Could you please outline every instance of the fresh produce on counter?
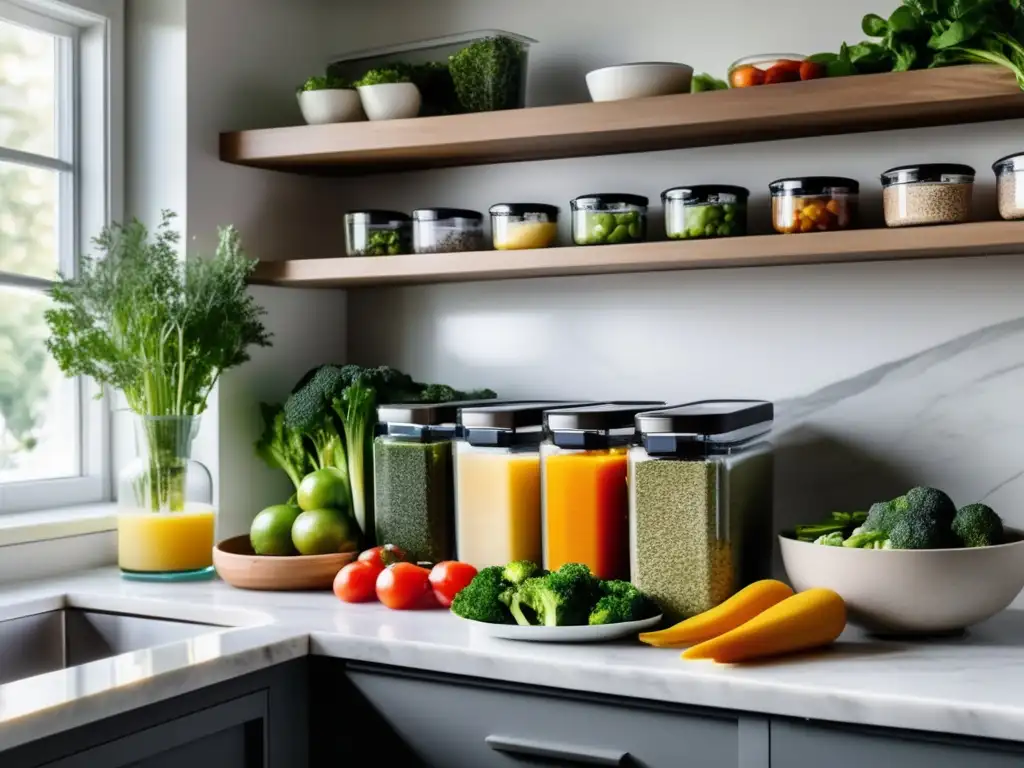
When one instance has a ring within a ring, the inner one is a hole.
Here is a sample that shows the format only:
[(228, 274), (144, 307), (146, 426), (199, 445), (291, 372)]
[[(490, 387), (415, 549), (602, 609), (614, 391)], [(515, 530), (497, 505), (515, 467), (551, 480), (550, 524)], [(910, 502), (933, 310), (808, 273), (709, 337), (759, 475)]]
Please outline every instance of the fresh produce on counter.
[(357, 365), (323, 365), (311, 370), (298, 382), (284, 405), (261, 405), (265, 429), (255, 445), (256, 453), (268, 465), (285, 471), (298, 491), (303, 478), (311, 471), (333, 469), (345, 476), (349, 491), (348, 507), (367, 541), (373, 541), (372, 478), (365, 465), (367, 457), (371, 455), (377, 403), (426, 402), (442, 402), (495, 398), (494, 391), (460, 392), (446, 385), (418, 383), (410, 376), (390, 367), (365, 368)]
[(967, 505), (958, 510), (947, 494), (935, 488), (915, 487), (901, 497), (873, 504), (867, 513), (851, 513), (858, 519), (863, 516), (863, 523), (850, 529), (851, 521), (842, 523), (835, 520), (821, 524), (796, 526), (797, 539), (825, 546), (868, 549), (939, 549), (994, 546), (1005, 542), (1002, 520), (989, 506), (979, 503)]
[(1004, 67), (1013, 73), (1020, 87), (1024, 88), (1024, 17), (1019, 0), (963, 0), (959, 2), (930, 0), (906, 0), (886, 18), (872, 13), (863, 17), (861, 31), (871, 39), (852, 45), (843, 44), (838, 53), (820, 53), (808, 58), (812, 61), (824, 65), (829, 76), (839, 76), (930, 68), (969, 63), (989, 63)]
[(428, 569), (406, 561), (406, 553), (399, 548), (389, 544), (372, 548), (361, 553), (356, 562), (350, 563), (340, 570), (334, 582), (334, 594), (344, 602), (355, 603), (378, 600), (387, 607), (398, 610), (433, 608), (450, 606), (455, 596), (471, 582), (478, 572), (471, 564), (454, 561), (441, 562)]
[(380, 572), (376, 580), (375, 587), (377, 599), (388, 608), (395, 610), (425, 609), (439, 607), (431, 587), (429, 579), (430, 571), (426, 568), (407, 562), (400, 562), (389, 566)]
[(435, 565), (430, 573), (429, 580), (436, 598), (442, 607), (450, 607), (458, 593), (467, 587), (476, 576), (478, 572), (476, 568), (470, 564), (457, 561), (445, 561)]
[(468, 586), (456, 595), (451, 606), (452, 612), (463, 618), (480, 622), (502, 624), (516, 623), (522, 626), (568, 626), (612, 624), (654, 617), (660, 612), (658, 606), (630, 583), (622, 581), (603, 581), (594, 577), (586, 566), (576, 563), (567, 564), (553, 572), (544, 571), (531, 561), (516, 561), (503, 566), (494, 566), (483, 569)]
[(661, 631), (642, 633), (638, 638), (643, 642), (656, 647), (672, 647), (697, 644), (738, 628), (773, 606), (791, 597), (794, 593), (791, 587), (781, 581), (766, 579), (749, 585), (718, 606)]
[(832, 590), (821, 588), (812, 588), (789, 597), (775, 604), (740, 626), (691, 647), (682, 653), (683, 659), (710, 659), (720, 663), (737, 663), (819, 648), (829, 645), (839, 637), (846, 625), (846, 606), (841, 596)]

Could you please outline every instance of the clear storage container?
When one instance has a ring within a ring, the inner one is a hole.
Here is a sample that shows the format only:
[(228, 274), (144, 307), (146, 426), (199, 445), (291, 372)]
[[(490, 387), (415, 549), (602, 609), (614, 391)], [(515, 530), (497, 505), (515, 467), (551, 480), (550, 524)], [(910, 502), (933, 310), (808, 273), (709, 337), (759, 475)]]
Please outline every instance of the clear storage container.
[(671, 239), (682, 239), (746, 235), (747, 203), (750, 191), (742, 187), (723, 185), (696, 185), (687, 187), (678, 187), (665, 190), (661, 195), (665, 211), (666, 234)]
[(404, 213), (382, 210), (352, 211), (345, 215), (346, 241), (346, 256), (378, 256), (407, 254), (412, 252), (412, 227), (410, 217)]
[(787, 234), (839, 230), (853, 227), (856, 222), (859, 183), (849, 178), (819, 176), (776, 180), (770, 184), (773, 225), (777, 232)]
[(629, 580), (629, 548), (627, 470), (627, 453), (636, 414), (665, 405), (658, 402), (612, 403), (549, 411), (545, 415), (546, 441), (541, 445), (543, 566), (553, 571), (568, 563), (585, 563), (598, 578)]
[(456, 463), (455, 475), (456, 495), (456, 547), (458, 559), (480, 568), (505, 564), (514, 560), (525, 559), (540, 563), (542, 557), (541, 537), (540, 446), (543, 435), (543, 414), (545, 410), (581, 403), (554, 402), (533, 402), (461, 409), (459, 416), (462, 437), (455, 443)]
[(483, 215), (479, 212), (465, 209), (447, 208), (428, 208), (413, 210), (413, 246), (416, 254), (439, 253), (483, 250), (485, 246), (483, 230)]
[(377, 433), (373, 445), (373, 466), (375, 523), (377, 544), (393, 544), (403, 549), (417, 562), (438, 562), (455, 559), (455, 503), (452, 443), (456, 436), (458, 411), (461, 407), (482, 405), (496, 401), (464, 401), (433, 405), (384, 405), (377, 409)]
[(997, 178), (998, 209), (1001, 217), (1007, 220), (1015, 220), (1024, 218), (1024, 169), (1024, 153), (1017, 153), (1000, 159), (992, 166)]
[(768, 436), (773, 420), (773, 405), (763, 401), (702, 401), (636, 416), (637, 443), (629, 451), (631, 572), (633, 584), (655, 599), (672, 621), (695, 615), (718, 605), (743, 586), (769, 575), (773, 536), (772, 518), (773, 462)]
[(806, 57), (799, 54), (779, 54), (767, 53), (748, 56), (735, 61), (728, 69), (727, 79), (731, 88), (739, 88), (786, 82), (800, 81), (801, 65)]
[(957, 223), (969, 221), (975, 172), (971, 166), (956, 164), (923, 164), (903, 166), (891, 169), (882, 174), (884, 216), (887, 227), (895, 227)]
[(490, 209), (493, 247), (498, 250), (517, 250), (549, 247), (555, 243), (558, 233), (558, 220), (559, 210), (558, 206), (536, 203), (504, 203), (493, 205)]
[(529, 46), (537, 41), (531, 38), (502, 30), (489, 29), (472, 31), (385, 47), (353, 52), (334, 57), (327, 74), (351, 80), (360, 79), (369, 69), (386, 68), (400, 69), (419, 87), (423, 97), (421, 116), (524, 107)]
[(598, 193), (579, 197), (571, 201), (573, 241), (578, 245), (619, 244), (633, 242), (641, 242), (645, 239), (648, 204), (648, 198), (640, 195), (614, 193)]

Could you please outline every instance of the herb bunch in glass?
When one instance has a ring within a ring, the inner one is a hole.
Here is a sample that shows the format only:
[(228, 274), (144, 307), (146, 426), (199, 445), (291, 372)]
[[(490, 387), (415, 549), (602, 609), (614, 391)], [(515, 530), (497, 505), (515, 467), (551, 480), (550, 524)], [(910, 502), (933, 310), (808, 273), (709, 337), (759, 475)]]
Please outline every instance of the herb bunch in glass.
[(45, 313), (51, 334), (46, 346), (66, 376), (89, 376), (99, 383), (122, 391), (131, 410), (140, 417), (140, 436), (148, 467), (135, 494), (152, 511), (182, 511), (184, 504), (186, 455), (197, 425), (196, 418), (206, 409), (208, 397), (223, 372), (250, 360), (250, 346), (270, 346), (270, 337), (261, 320), (265, 312), (247, 291), (247, 280), (256, 266), (242, 250), (239, 234), (232, 226), (220, 229), (218, 246), (213, 256), (185, 258), (178, 254), (179, 235), (172, 227), (173, 213), (165, 211), (159, 226), (153, 235), (139, 220), (107, 226), (93, 242), (100, 254), (82, 256), (77, 277), (61, 276), (51, 290), (54, 307)]

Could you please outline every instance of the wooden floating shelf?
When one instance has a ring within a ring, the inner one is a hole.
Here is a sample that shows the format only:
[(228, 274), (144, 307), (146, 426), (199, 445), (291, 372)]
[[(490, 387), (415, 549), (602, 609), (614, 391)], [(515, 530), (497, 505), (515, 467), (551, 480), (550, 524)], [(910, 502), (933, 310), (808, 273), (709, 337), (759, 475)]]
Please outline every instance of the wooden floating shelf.
[(232, 163), (284, 171), (337, 175), (601, 155), (764, 141), (768, 140), (998, 120), (1024, 116), (1024, 96), (1010, 72), (993, 66), (973, 65), (931, 70), (860, 76), (732, 90), (611, 102), (579, 104), (429, 118), (264, 129), (221, 134), (220, 159)]
[(929, 227), (861, 230), (794, 235), (766, 235), (703, 240), (655, 242), (628, 245), (568, 247), (529, 250), (296, 260), (260, 263), (251, 282), (258, 284), (297, 287), (346, 288), (568, 276), (718, 268), (814, 264), (1010, 254), (1024, 252), (1024, 223), (1000, 221)]

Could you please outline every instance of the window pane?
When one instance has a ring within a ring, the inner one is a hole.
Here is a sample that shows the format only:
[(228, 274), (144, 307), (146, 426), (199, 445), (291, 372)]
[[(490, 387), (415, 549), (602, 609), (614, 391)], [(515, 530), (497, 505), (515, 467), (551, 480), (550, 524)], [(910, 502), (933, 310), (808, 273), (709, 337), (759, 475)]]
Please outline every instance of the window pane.
[(43, 314), (50, 304), (49, 298), (42, 293), (0, 286), (0, 483), (78, 476), (80, 464), (79, 402), (76, 383), (64, 378), (44, 346), (48, 331)]
[(33, 153), (52, 156), (56, 154), (55, 120), (56, 112), (56, 38), (50, 34), (28, 29), (0, 19), (0, 146)]
[(59, 266), (57, 241), (58, 189), (59, 172), (0, 162), (0, 271), (45, 278), (54, 278)]

